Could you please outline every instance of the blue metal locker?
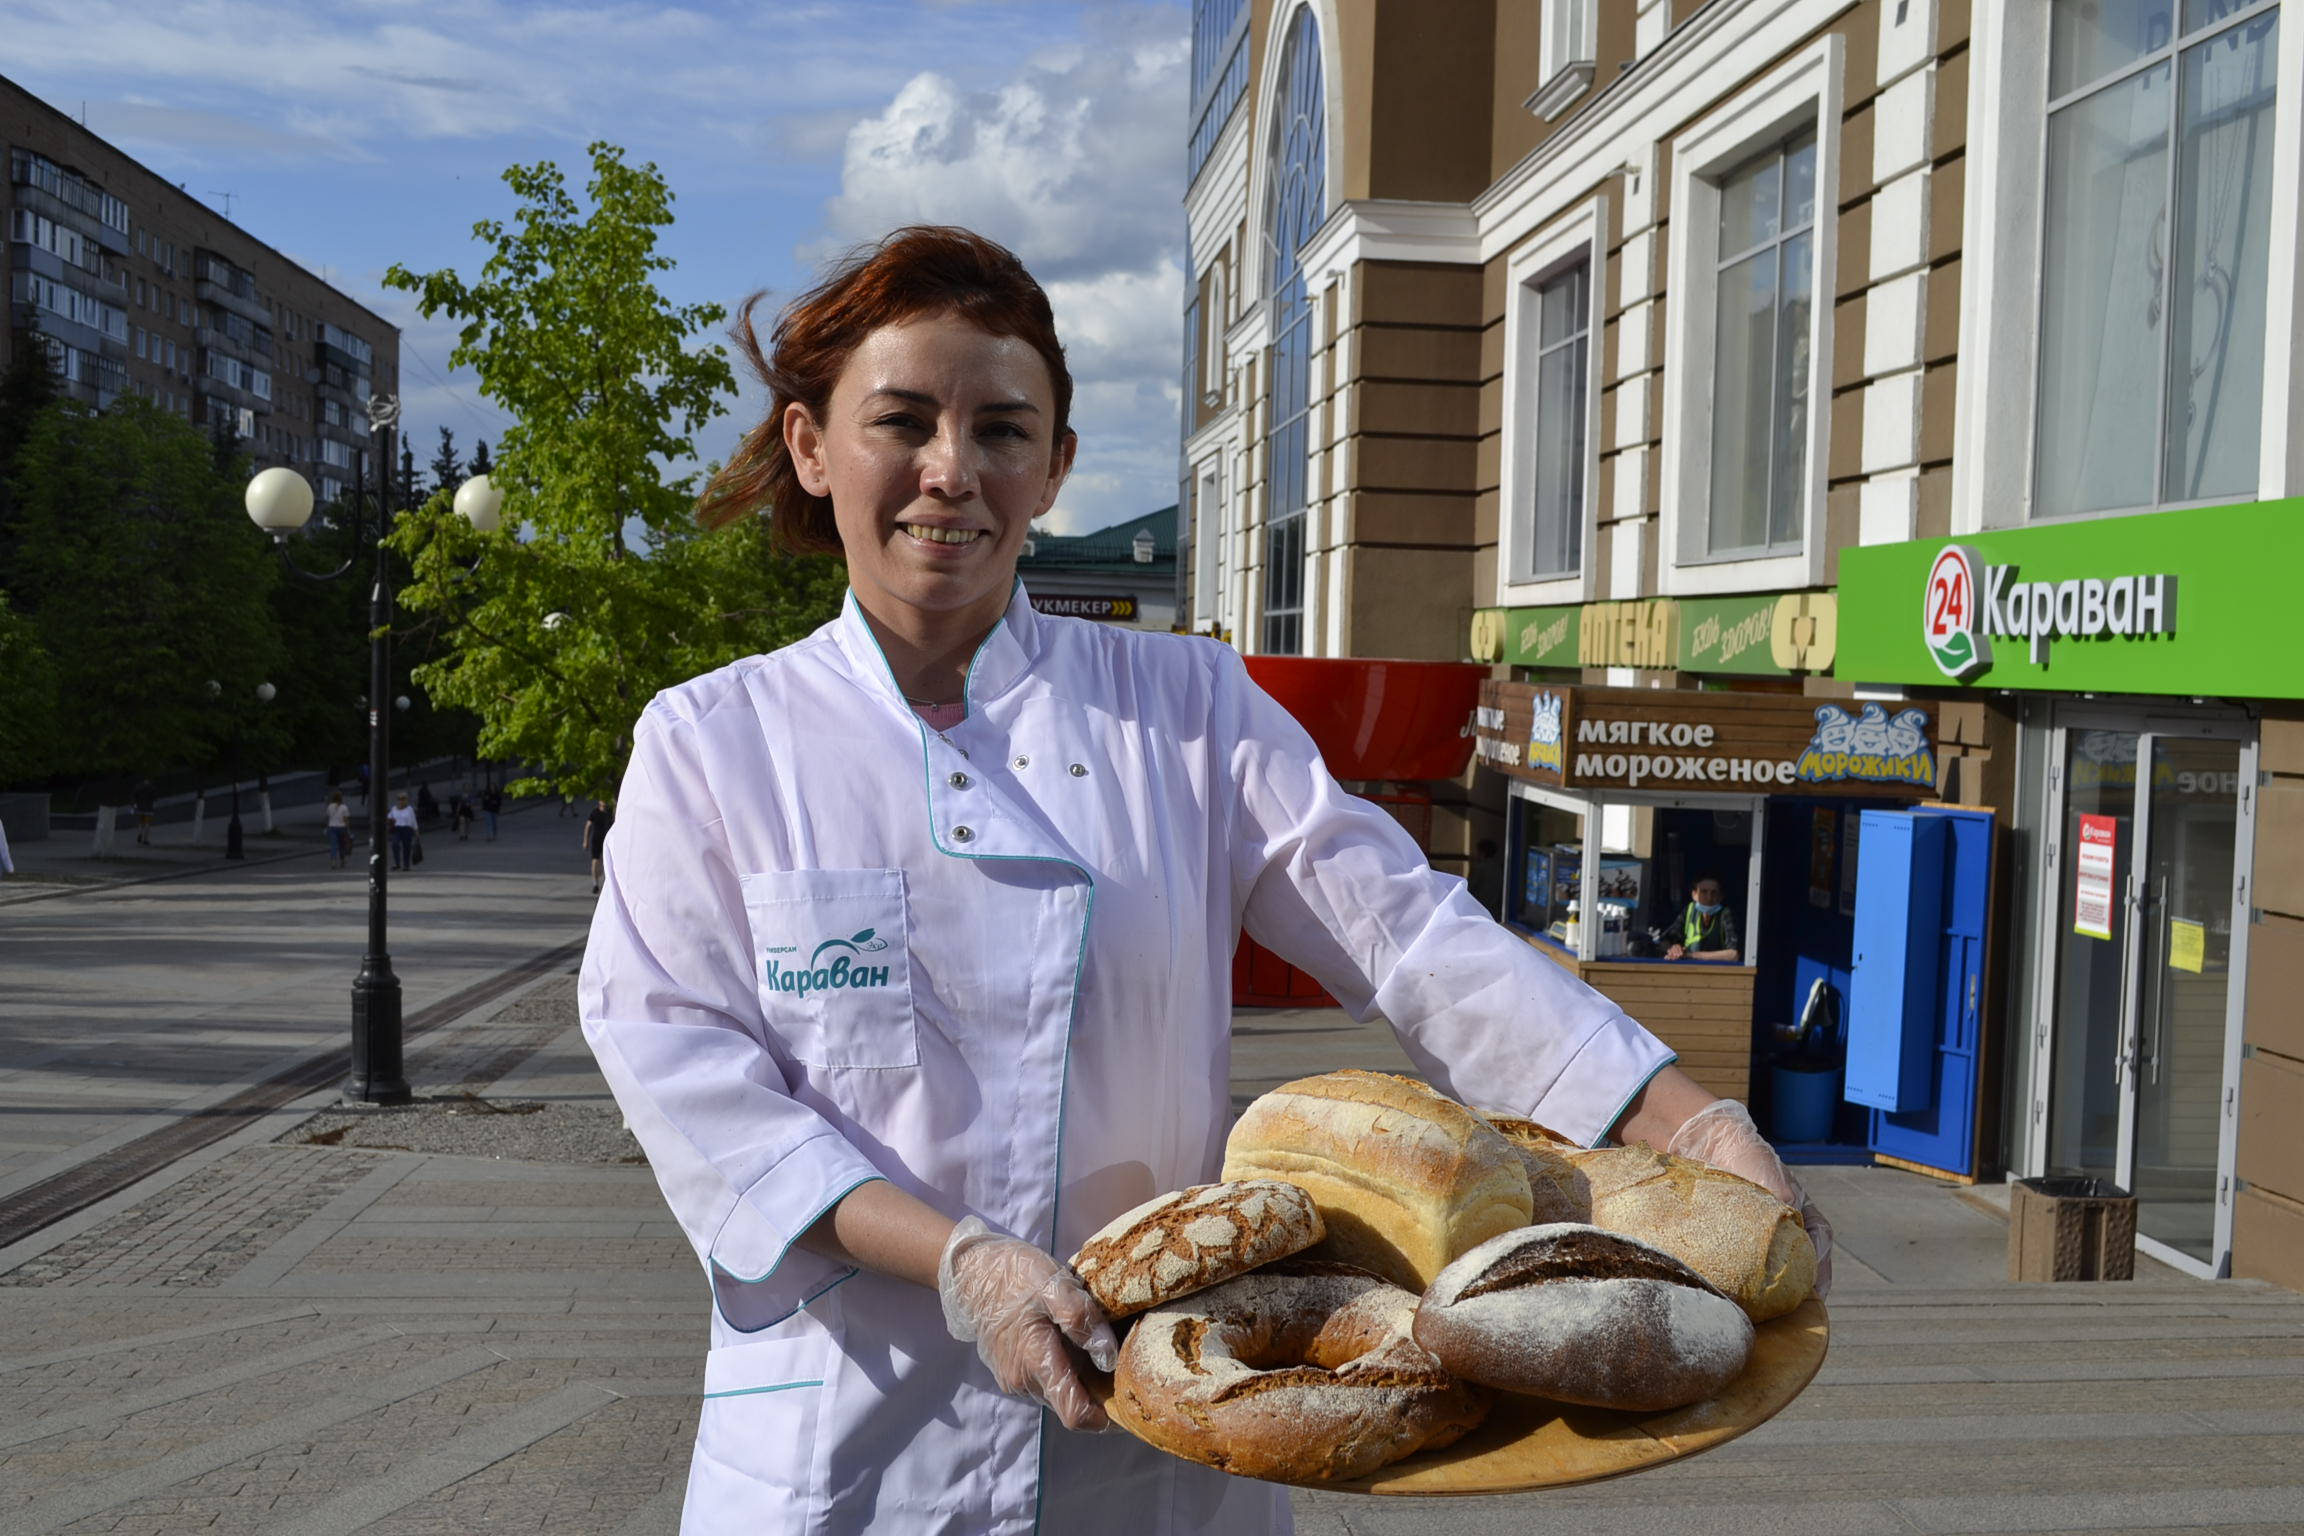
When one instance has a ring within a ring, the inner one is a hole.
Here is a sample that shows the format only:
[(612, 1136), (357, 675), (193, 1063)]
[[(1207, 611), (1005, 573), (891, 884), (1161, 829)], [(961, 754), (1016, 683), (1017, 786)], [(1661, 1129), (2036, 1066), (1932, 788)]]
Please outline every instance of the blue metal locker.
[(1990, 813), (1935, 808), (1910, 812), (1866, 812), (1858, 884), (1847, 1099), (1871, 1106), (1871, 1145), (1876, 1152), (1961, 1176), (1973, 1174), (1994, 824)]
[(1945, 830), (1942, 820), (1906, 812), (1865, 811), (1862, 820), (1844, 1099), (1879, 1110), (1900, 1112), (1925, 1107), (1929, 1087), (1929, 1057), (1937, 991)]

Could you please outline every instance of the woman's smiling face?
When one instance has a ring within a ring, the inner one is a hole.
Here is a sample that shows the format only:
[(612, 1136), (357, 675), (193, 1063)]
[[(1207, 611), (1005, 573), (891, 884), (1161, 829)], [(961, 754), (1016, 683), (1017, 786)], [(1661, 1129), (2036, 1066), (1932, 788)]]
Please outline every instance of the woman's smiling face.
[(1056, 431), (1053, 388), (1046, 363), (1027, 341), (993, 334), (954, 314), (924, 315), (874, 332), (859, 345), (844, 367), (820, 422), (798, 403), (787, 408), (783, 429), (803, 488), (831, 500), (853, 589), (868, 614), (895, 629), (988, 629), (1006, 609), (1019, 556), (1031, 522), (1051, 509), (1073, 460), (1074, 438)]

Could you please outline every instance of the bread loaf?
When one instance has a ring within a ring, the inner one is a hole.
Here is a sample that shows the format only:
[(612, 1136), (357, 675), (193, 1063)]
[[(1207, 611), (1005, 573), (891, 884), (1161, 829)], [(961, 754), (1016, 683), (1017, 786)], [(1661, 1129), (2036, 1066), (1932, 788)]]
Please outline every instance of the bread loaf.
[(1589, 1183), (1568, 1154), (1583, 1149), (1576, 1143), (1536, 1121), (1498, 1111), (1480, 1110), (1481, 1114), (1514, 1146), (1530, 1179), (1532, 1199), (1531, 1223), (1589, 1222), (1591, 1211)]
[(1644, 1243), (1585, 1224), (1551, 1224), (1501, 1234), (1449, 1264), (1420, 1301), (1413, 1330), (1416, 1340), (1453, 1374), (1485, 1386), (1579, 1404), (1642, 1412), (1677, 1407), (1710, 1396), (1738, 1376), (1749, 1358), (1754, 1328), (1743, 1310), (1683, 1263)]
[(1639, 1239), (1677, 1257), (1741, 1305), (1756, 1323), (1791, 1312), (1813, 1292), (1816, 1254), (1796, 1211), (1757, 1184), (1700, 1162), (1633, 1146), (1570, 1154), (1590, 1185), (1592, 1224)]
[(1528, 1224), (1533, 1209), (1527, 1173), (1512, 1145), (1492, 1126), (1457, 1102), (1410, 1078), (1348, 1069), (1288, 1083), (1252, 1102), (1229, 1136), (1224, 1179), (1277, 1178), (1299, 1185), (1313, 1197), (1328, 1232), (1313, 1254), (1366, 1269), (1418, 1293), (1456, 1256), (1495, 1234)]
[(1349, 1266), (1290, 1259), (1148, 1312), (1131, 1328), (1118, 1363), (1109, 1410), (1124, 1428), (1163, 1450), (1240, 1475), (1296, 1482), (1355, 1478), (1416, 1451), (1447, 1445), (1478, 1424), (1488, 1409), (1487, 1394), (1445, 1372), (1411, 1337), (1417, 1297)]
[(1310, 1247), (1324, 1235), (1324, 1226), (1310, 1196), (1298, 1186), (1274, 1179), (1199, 1185), (1156, 1198), (1120, 1216), (1088, 1239), (1070, 1262), (1073, 1270), (1112, 1319), (1130, 1316)]

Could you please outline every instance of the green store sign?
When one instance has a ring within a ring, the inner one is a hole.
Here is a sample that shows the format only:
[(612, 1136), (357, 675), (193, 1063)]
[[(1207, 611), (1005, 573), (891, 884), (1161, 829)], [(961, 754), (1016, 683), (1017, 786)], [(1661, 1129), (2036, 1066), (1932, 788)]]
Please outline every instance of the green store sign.
[(1574, 605), (1481, 609), (1473, 614), (1468, 650), (1474, 659), (1530, 667), (1620, 667), (1761, 676), (1787, 676), (1830, 668), (1834, 653), (1837, 607), (1833, 593), (1796, 592), (1677, 599), (1655, 598)]
[(2282, 500), (1978, 533), (1958, 539), (1844, 549), (1839, 558), (1841, 604), (1836, 674), (1852, 682), (2248, 697), (2304, 698), (2304, 678), (2272, 622), (2294, 601), (2295, 572), (2304, 560), (2304, 501)]

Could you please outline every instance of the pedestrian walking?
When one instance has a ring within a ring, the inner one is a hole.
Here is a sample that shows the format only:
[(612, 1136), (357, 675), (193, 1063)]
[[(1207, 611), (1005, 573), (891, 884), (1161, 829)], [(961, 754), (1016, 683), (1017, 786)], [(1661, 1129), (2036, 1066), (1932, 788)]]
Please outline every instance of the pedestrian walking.
[(5, 877), (13, 874), (14, 868), (5, 828), (4, 822), (0, 822), (0, 877)]
[(137, 783), (132, 793), (134, 810), (138, 832), (136, 840), (139, 845), (150, 846), (152, 842), (152, 832), (156, 816), (156, 788), (148, 776)]
[(359, 796), (362, 807), (366, 807), (369, 801), (371, 772), (369, 763), (363, 762), (358, 767)]
[(332, 788), (329, 792), (326, 805), (326, 832), (331, 858), (331, 868), (340, 869), (345, 867), (349, 855), (351, 833), (349, 809), (340, 790)]
[(593, 809), (586, 818), (582, 834), (582, 844), (589, 854), (592, 892), (596, 897), (601, 890), (606, 837), (613, 824), (613, 800), (605, 798), (595, 801)]
[(469, 795), (459, 794), (456, 798), (452, 813), (452, 817), (458, 841), (468, 841), (475, 816), (475, 808)]
[(498, 819), (502, 809), (503, 798), (500, 788), (492, 784), (483, 789), (480, 801), (480, 806), (484, 820), (486, 841), (495, 841), (498, 833)]
[(396, 793), (395, 802), (388, 813), (389, 833), (391, 840), (392, 867), (397, 870), (412, 869), (419, 834), (417, 813), (410, 803), (406, 791)]
[(439, 820), (440, 812), (437, 800), (430, 790), (428, 782), (419, 785), (416, 801), (416, 808), (419, 824), (423, 826), (431, 826)]
[(1116, 1341), (1097, 1303), (1057, 1259), (1130, 1206), (1215, 1176), (1230, 1124), (1231, 950), (1240, 927), (1320, 978), (1356, 1014), (1382, 1013), (1435, 1086), (1595, 1144), (1610, 1136), (1700, 1153), (1800, 1204), (1803, 1195), (1738, 1103), (1715, 1099), (1625, 1012), (1500, 926), (1387, 815), (1338, 785), (1303, 728), (1255, 685), (1229, 647), (1037, 613), (1016, 575), (1019, 552), (1072, 468), (1071, 385), (1047, 296), (1011, 253), (964, 230), (915, 227), (855, 255), (782, 315), (765, 359), (746, 319), (736, 332), (772, 395), (767, 417), (704, 495), (707, 521), (767, 512), (774, 546), (844, 556), (851, 585), (840, 617), (808, 638), (657, 694), (635, 728), (608, 899), (597, 904), (579, 987), (585, 1035), (711, 1280), (712, 1342), (682, 1529), (693, 1534), (804, 1527), (814, 1533), (1098, 1532), (1100, 1536), (1259, 1536), (1289, 1528), (1286, 1489), (1185, 1462), (1107, 1427), (1067, 1348), (1109, 1369)]

